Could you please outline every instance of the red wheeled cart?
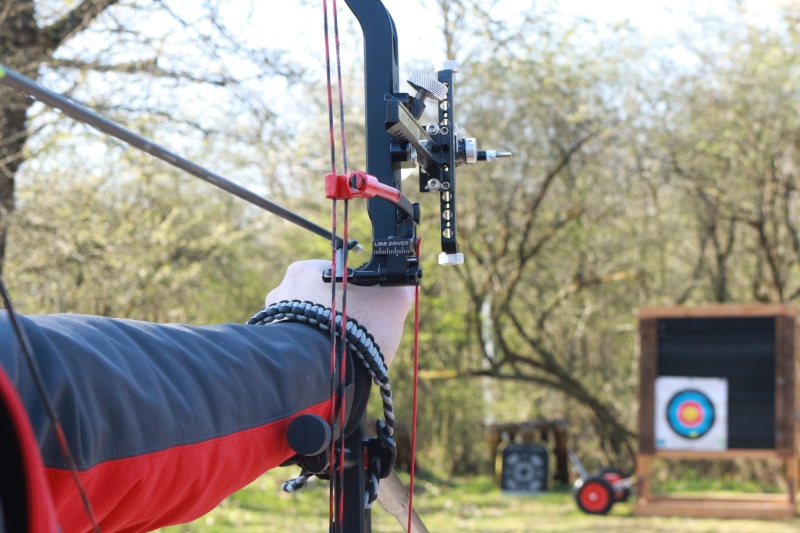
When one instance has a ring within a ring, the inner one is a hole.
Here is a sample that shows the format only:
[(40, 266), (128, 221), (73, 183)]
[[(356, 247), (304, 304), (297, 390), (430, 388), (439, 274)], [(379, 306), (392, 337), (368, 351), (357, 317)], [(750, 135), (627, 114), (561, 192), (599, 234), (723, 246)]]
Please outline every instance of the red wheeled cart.
[(590, 476), (573, 451), (568, 452), (570, 460), (580, 476), (573, 485), (573, 495), (579, 508), (585, 513), (603, 515), (609, 512), (615, 503), (628, 500), (633, 483), (632, 478), (625, 475), (619, 468), (612, 466), (603, 467), (597, 475)]

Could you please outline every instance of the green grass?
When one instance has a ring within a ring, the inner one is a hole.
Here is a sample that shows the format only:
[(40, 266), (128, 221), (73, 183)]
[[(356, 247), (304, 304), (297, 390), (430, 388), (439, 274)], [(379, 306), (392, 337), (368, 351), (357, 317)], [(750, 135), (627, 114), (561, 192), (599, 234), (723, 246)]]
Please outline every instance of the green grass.
[[(467, 533), (577, 532), (732, 533), (786, 533), (800, 531), (800, 518), (773, 521), (743, 520), (695, 519), (679, 517), (640, 517), (632, 515), (632, 503), (617, 503), (607, 517), (586, 515), (578, 510), (568, 489), (564, 488), (536, 496), (513, 496), (501, 494), (486, 476), (435, 482), (418, 480), (419, 491), (415, 491), (414, 506), (432, 533)], [(291, 495), (280, 492), (280, 483), (294, 471), (279, 469), (263, 476), (248, 487), (228, 498), (212, 512), (190, 524), (161, 529), (162, 533), (205, 532), (264, 532), (281, 531), (325, 532), (328, 512), (328, 489), (325, 483), (318, 482), (296, 494)], [(398, 533), (403, 530), (394, 518), (384, 512), (377, 505), (373, 516), (373, 532)], [(726, 492), (748, 492), (749, 486), (726, 486)], [(694, 483), (680, 488), (693, 491), (704, 488), (702, 483)]]
[(670, 479), (666, 481), (654, 483), (653, 494), (687, 493), (694, 493), (707, 492), (718, 493), (761, 493), (774, 494), (783, 493), (786, 489), (773, 485), (766, 485), (753, 481), (744, 481), (728, 479), (720, 479), (711, 478), (707, 479)]

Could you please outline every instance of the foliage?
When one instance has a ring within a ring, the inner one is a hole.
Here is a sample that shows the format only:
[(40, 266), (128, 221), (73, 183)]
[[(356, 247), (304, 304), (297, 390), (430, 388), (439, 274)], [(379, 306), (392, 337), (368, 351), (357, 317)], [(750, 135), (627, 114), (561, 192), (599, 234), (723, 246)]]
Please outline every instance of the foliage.
[[(205, 160), (223, 174), (231, 168), (250, 179), (259, 179), (261, 166), (254, 164), (254, 157), (269, 163), (268, 150), (287, 138), (269, 104), (258, 97), (265, 83), (279, 81), (289, 86), (301, 76), (303, 70), (284, 61), (282, 52), (248, 44), (243, 32), (236, 30), (247, 3), (224, 0), (199, 0), (188, 4), (147, 0), (86, 0), (79, 2), (56, 2), (49, 0), (6, 1), (0, 12), (0, 57), (2, 63), (72, 98), (89, 104), (106, 116), (137, 131), (148, 130), (170, 139), (169, 147), (178, 152), (203, 143), (209, 136), (214, 136), (217, 144), (234, 147), (223, 154), (212, 149)], [(70, 121), (59, 120), (57, 114), (43, 110), (23, 94), (0, 85), (0, 267), (5, 259), (6, 234), (15, 205), (17, 174), (28, 159), (47, 157), (42, 153), (57, 136), (86, 130)]]
[[(797, 98), (796, 15), (788, 12), (776, 25), (762, 26), (735, 9), (725, 19), (698, 21), (707, 32), (686, 45), (698, 58), (679, 64), (656, 48), (644, 49), (640, 37), (623, 26), (608, 30), (580, 24), (560, 26), (547, 10), (530, 10), (518, 26), (496, 24), (485, 14), (479, 27), (501, 30), (480, 33), (491, 57), (471, 56), (461, 71), (460, 110), (468, 133), (479, 134), (482, 145), (510, 149), (517, 155), (512, 161), (461, 173), (459, 213), (467, 263), (457, 277), (433, 281), (441, 301), (425, 352), (438, 360), (431, 366), (451, 369), (458, 375), (483, 375), (519, 382), (505, 420), (568, 416), (574, 428), (572, 435), (583, 454), (630, 466), (634, 447), (636, 403), (635, 308), (640, 305), (737, 301), (796, 302), (797, 226), (796, 165)], [(480, 442), (486, 404), (474, 394), (472, 400), (485, 409), (457, 410), (458, 428), (472, 427), (475, 442)], [(550, 391), (541, 402), (537, 389)], [(502, 399), (498, 385), (488, 389)]]
[[(532, 11), (520, 23), (497, 34), (482, 33), (492, 52), (492, 61), (471, 61), (462, 68), (458, 95), (466, 133), (479, 134), (483, 146), (510, 150), (516, 155), (512, 160), (461, 171), (459, 188), (461, 234), (467, 262), (454, 276), (432, 282), (441, 289), (441, 305), (463, 316), (449, 320), (437, 312), (431, 337), (444, 339), (426, 350), (461, 374), (481, 375), (528, 384), (483, 387), (485, 397), (514, 397), (493, 407), (504, 416), (570, 418), (579, 427), (592, 418), (602, 442), (616, 462), (631, 462), (629, 422), (633, 417), (631, 388), (623, 386), (633, 382), (629, 310), (636, 305), (637, 292), (630, 290), (640, 273), (636, 258), (618, 238), (629, 229), (619, 198), (628, 192), (629, 180), (619, 174), (619, 141), (628, 122), (622, 106), (636, 97), (636, 87), (627, 86), (640, 52), (622, 33), (612, 44), (586, 45), (599, 40), (590, 27), (560, 28), (547, 12)], [(479, 410), (457, 411), (478, 441), (481, 420), (475, 418)], [(577, 404), (589, 408), (594, 417), (585, 418), (570, 408)], [(559, 394), (538, 395), (538, 388), (551, 389)], [(450, 329), (455, 322), (462, 326), (456, 333)]]
[(96, 175), (77, 181), (57, 170), (37, 176), (20, 194), (16, 224), (13, 229), (7, 277), (17, 293), (21, 310), (28, 312), (75, 312), (158, 321), (201, 323), (244, 320), (260, 306), (268, 277), (269, 248), (258, 232), (265, 224), (256, 222), (254, 214), (226, 194), (209, 194), (208, 186), (164, 170), (137, 156), (116, 161), (111, 168), (95, 168)]
[(662, 180), (668, 181), (666, 202), (675, 201), (690, 208), (682, 210), (684, 217), (678, 222), (694, 243), (683, 247), (686, 252), (680, 270), (693, 273), (683, 279), (683, 286), (672, 288), (679, 301), (740, 301), (791, 302), (800, 295), (796, 280), (800, 245), (797, 236), (797, 130), (800, 120), (797, 105), (800, 64), (792, 49), (797, 46), (796, 16), (788, 12), (776, 26), (767, 29), (750, 23), (740, 15), (732, 21), (707, 21), (707, 46), (698, 51), (701, 68), (674, 77), (657, 97), (670, 112), (662, 115), (653, 135), (653, 155), (657, 155)]

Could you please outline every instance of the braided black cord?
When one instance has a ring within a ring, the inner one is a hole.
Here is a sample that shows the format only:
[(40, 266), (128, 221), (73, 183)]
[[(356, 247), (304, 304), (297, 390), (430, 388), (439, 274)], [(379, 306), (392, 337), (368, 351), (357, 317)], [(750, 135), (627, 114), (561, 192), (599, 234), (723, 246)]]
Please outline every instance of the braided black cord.
[[(395, 447), (393, 435), (395, 421), (392, 394), (388, 376), (388, 371), (378, 345), (370, 333), (355, 320), (348, 318), (345, 328), (347, 348), (361, 362), (380, 390), (383, 406), (385, 424), (378, 424), (379, 438), (384, 445)], [(246, 324), (251, 325), (265, 325), (279, 321), (289, 321), (305, 323), (316, 326), (323, 331), (330, 331), (331, 309), (315, 303), (306, 301), (292, 300), (272, 304), (254, 315)], [(365, 508), (370, 508), (377, 496), (380, 473), (380, 461), (370, 461), (370, 476), (365, 493)], [(295, 492), (305, 486), (311, 474), (304, 471), (298, 477), (284, 483), (281, 488), (287, 492)], [(341, 335), (342, 321), (342, 314), (337, 312), (335, 320), (336, 335)]]
[(298, 491), (303, 488), (307, 486), (308, 481), (312, 475), (308, 472), (302, 471), (300, 475), (283, 483), (281, 487), (284, 492), (291, 493)]

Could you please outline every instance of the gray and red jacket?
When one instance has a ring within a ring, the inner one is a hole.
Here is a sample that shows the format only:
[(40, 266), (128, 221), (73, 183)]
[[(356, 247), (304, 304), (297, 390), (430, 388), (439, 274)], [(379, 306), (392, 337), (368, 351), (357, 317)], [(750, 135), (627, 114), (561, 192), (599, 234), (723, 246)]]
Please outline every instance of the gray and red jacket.
[[(102, 531), (147, 531), (166, 525), (187, 522), (206, 513), (224, 498), (293, 455), (284, 437), (289, 422), (300, 413), (312, 413), (330, 417), (330, 342), (327, 335), (303, 324), (281, 323), (265, 326), (224, 325), (201, 327), (168, 325), (76, 315), (20, 316), (31, 343), (49, 395), (54, 404)], [(0, 483), (7, 531), (68, 532), (90, 531), (90, 526), (51, 425), (5, 313), (0, 316), (0, 438), (3, 454), (13, 449), (18, 452), (17, 476)], [(14, 488), (14, 481), (23, 481), (24, 491)]]

